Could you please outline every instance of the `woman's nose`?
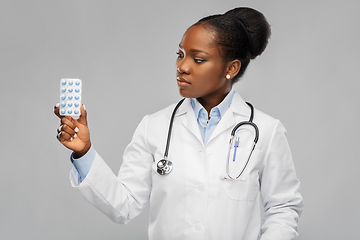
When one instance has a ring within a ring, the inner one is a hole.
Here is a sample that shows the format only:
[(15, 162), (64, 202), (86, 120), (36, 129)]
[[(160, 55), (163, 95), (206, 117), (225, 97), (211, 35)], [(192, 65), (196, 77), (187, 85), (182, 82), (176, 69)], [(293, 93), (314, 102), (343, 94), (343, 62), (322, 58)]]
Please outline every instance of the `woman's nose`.
[(188, 74), (190, 73), (190, 67), (185, 58), (184, 60), (183, 58), (182, 62), (181, 60), (177, 67), (177, 70), (179, 73)]

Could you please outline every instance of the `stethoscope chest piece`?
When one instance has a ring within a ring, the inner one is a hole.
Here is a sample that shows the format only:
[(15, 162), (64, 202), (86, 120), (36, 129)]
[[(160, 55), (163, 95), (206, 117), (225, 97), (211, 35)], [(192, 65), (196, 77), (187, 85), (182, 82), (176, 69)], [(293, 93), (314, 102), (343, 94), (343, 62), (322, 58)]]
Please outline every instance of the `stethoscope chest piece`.
[(161, 175), (165, 175), (170, 173), (172, 169), (173, 165), (172, 167), (172, 162), (168, 160), (163, 159), (159, 161), (158, 160), (157, 167), (157, 172)]

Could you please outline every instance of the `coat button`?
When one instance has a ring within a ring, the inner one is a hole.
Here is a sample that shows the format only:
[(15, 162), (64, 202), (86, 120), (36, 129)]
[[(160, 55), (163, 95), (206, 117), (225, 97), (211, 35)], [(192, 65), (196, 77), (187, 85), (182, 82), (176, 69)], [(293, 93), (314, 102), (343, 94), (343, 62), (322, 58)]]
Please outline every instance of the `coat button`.
[(201, 224), (199, 223), (198, 223), (194, 225), (194, 230), (196, 231), (200, 231), (202, 228)]
[(197, 189), (198, 189), (198, 191), (202, 192), (206, 189), (205, 188), (203, 185), (199, 185)]

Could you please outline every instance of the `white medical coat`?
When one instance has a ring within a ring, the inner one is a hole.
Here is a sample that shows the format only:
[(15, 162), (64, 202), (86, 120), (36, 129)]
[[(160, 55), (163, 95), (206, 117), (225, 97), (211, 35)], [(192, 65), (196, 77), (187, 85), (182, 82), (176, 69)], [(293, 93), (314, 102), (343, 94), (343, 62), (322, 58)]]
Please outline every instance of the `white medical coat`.
[[(115, 222), (126, 223), (139, 214), (150, 201), (149, 239), (174, 239), (239, 240), (268, 240), (295, 239), (298, 233), (297, 224), (299, 216), (303, 208), (302, 198), (299, 191), (300, 184), (296, 175), (290, 150), (285, 134), (285, 129), (279, 121), (257, 110), (254, 111), (254, 122), (258, 126), (260, 134), (259, 141), (243, 174), (238, 180), (226, 180), (222, 177), (226, 174), (226, 162), (229, 146), (230, 132), (236, 124), (249, 119), (250, 109), (236, 92), (231, 105), (224, 115), (204, 147), (197, 121), (189, 99), (185, 100), (176, 113), (174, 120), (168, 159), (173, 162), (173, 171), (167, 175), (158, 175), (156, 164), (163, 157), (169, 123), (174, 104), (152, 115), (145, 116), (137, 128), (131, 141), (124, 152), (123, 163), (117, 177), (97, 153), (93, 164), (86, 178), (79, 184), (78, 173), (74, 167), (70, 174), (71, 184), (80, 191), (86, 199)], [(252, 135), (248, 142), (253, 143)]]

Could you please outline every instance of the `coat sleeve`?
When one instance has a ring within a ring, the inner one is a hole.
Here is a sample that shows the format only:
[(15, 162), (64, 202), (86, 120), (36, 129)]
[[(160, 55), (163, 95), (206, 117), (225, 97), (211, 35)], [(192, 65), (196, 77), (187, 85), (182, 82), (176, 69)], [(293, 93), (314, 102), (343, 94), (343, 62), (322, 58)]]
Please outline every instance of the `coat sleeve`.
[(147, 204), (149, 199), (152, 185), (151, 178), (151, 169), (153, 162), (153, 156), (149, 150), (146, 142), (147, 124), (147, 116), (145, 116), (137, 128), (130, 143), (126, 149), (123, 158), (123, 163), (117, 177), (111, 170), (98, 153), (96, 153), (94, 162), (86, 178), (80, 184), (78, 180), (78, 172), (73, 168), (70, 173), (70, 179), (72, 186), (79, 190), (84, 197), (92, 204), (116, 223), (121, 223), (125, 224), (142, 212), (142, 211)]
[(264, 166), (261, 178), (261, 195), (264, 208), (263, 223), (261, 230), (261, 240), (288, 240), (295, 239), (298, 235), (298, 229), (297, 225), (299, 217), (303, 209), (303, 201), (300, 192), (300, 183), (296, 174), (289, 145), (286, 136), (286, 130), (279, 121), (277, 121), (269, 146), (264, 157)]

